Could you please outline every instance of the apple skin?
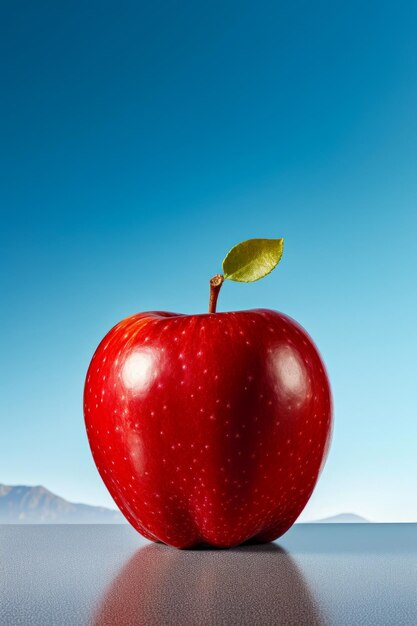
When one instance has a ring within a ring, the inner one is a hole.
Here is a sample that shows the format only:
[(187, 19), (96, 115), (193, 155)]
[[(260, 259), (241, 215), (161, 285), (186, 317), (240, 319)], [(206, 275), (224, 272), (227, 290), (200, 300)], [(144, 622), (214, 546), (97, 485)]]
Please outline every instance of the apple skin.
[(148, 539), (183, 548), (204, 544), (219, 547), (232, 547), (249, 540), (268, 543), (281, 535), (295, 522), (310, 497), (327, 456), (332, 430), (332, 402), (329, 381), (317, 348), (302, 327), (281, 312), (258, 310), (195, 315), (154, 312), (136, 314), (120, 322), (104, 338), (93, 356), (87, 375), (84, 394), (84, 412), (88, 438), (98, 471), (120, 510), (135, 529)]

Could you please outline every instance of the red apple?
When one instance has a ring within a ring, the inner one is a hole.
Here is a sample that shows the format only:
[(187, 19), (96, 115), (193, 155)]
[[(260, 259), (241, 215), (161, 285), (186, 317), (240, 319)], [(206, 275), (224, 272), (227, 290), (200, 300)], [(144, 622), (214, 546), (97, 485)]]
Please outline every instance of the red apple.
[(140, 313), (123, 320), (106, 335), (93, 356), (86, 379), (84, 409), (87, 432), (94, 459), (101, 476), (119, 508), (131, 524), (146, 538), (179, 547), (187, 547), (202, 543), (223, 547), (238, 545), (250, 539), (265, 543), (283, 534), (295, 521), (310, 497), (326, 458), (332, 427), (331, 393), (325, 369), (315, 345), (302, 327), (285, 315), (271, 310), (255, 310), (216, 313), (217, 296), (224, 278), (241, 281), (253, 281), (270, 272), (282, 256), (281, 240), (251, 240), (235, 247), (222, 263), (226, 276), (216, 275), (212, 280), (209, 314), (187, 315), (163, 312)]

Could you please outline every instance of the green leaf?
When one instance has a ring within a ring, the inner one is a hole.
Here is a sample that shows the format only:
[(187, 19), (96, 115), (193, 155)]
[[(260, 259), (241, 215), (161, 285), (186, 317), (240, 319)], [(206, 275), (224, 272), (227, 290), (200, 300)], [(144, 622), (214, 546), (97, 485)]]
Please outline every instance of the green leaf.
[(223, 266), (224, 278), (239, 282), (253, 282), (262, 278), (271, 272), (279, 262), (282, 256), (284, 243), (283, 237), (278, 239), (251, 239), (238, 244), (231, 249), (223, 261)]

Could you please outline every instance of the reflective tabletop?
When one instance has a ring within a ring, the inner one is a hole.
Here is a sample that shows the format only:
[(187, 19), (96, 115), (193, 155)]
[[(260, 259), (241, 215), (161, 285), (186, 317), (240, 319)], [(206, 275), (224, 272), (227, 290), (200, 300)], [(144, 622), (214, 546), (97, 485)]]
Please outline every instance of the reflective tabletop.
[(272, 625), (384, 625), (415, 626), (417, 622), (417, 524), (299, 524), (274, 543), (261, 545), (248, 545), (229, 550), (204, 549), (180, 551), (161, 544), (150, 544), (127, 525), (88, 525), (0, 526), (0, 625), (60, 625), (128, 626), (133, 625)]

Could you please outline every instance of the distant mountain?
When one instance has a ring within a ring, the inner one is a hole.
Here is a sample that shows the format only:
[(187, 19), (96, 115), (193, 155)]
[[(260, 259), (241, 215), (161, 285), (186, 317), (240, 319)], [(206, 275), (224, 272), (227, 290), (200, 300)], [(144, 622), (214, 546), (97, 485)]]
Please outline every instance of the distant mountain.
[(120, 512), (102, 507), (92, 506), (84, 504), (72, 503), (54, 494), (42, 486), (8, 486), (0, 484), (0, 523), (21, 524), (100, 524), (123, 523), (124, 519)]
[(311, 523), (369, 523), (369, 521), (363, 517), (355, 514), (349, 513), (342, 513), (337, 515), (325, 518), (320, 520), (316, 520)]

